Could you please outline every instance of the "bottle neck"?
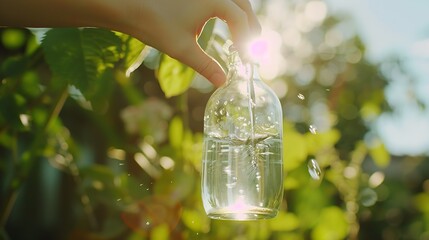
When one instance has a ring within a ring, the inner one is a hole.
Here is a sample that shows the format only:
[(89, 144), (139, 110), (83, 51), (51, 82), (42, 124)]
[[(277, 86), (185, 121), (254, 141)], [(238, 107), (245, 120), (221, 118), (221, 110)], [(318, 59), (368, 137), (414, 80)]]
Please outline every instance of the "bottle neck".
[(239, 56), (237, 51), (233, 51), (229, 56), (228, 75), (228, 83), (229, 83), (238, 79), (244, 80), (248, 80), (251, 78), (254, 80), (260, 80), (258, 69), (258, 65), (256, 63), (248, 62), (243, 62)]

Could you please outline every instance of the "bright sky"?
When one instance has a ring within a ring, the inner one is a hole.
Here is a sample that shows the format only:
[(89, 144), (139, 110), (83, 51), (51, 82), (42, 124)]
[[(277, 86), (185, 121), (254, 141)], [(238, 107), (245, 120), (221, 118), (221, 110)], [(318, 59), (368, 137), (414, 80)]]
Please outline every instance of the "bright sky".
[[(377, 123), (377, 129), (388, 149), (394, 154), (408, 154), (412, 155), (429, 154), (429, 13), (429, 0), (415, 0), (411, 1), (397, 0), (326, 0), (332, 13), (341, 13), (350, 15), (356, 25), (357, 31), (364, 41), (367, 47), (367, 57), (376, 63), (380, 62), (392, 55), (399, 55), (405, 62), (407, 68), (413, 77), (413, 85), (399, 79), (394, 79), (386, 91), (386, 96), (397, 108), (394, 114), (384, 114)], [(410, 98), (410, 93), (415, 95), (428, 106), (426, 110), (417, 107)]]

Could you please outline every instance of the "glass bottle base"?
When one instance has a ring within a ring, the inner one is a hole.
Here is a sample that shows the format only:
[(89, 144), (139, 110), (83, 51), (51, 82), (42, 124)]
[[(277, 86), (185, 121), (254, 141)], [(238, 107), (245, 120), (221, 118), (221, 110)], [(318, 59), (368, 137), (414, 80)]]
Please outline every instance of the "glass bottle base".
[(263, 219), (268, 219), (273, 218), (277, 215), (278, 211), (278, 210), (266, 208), (256, 207), (252, 207), (254, 208), (249, 208), (244, 211), (243, 210), (239, 210), (228, 208), (221, 208), (213, 209), (208, 212), (208, 216), (213, 219), (224, 220), (247, 221)]

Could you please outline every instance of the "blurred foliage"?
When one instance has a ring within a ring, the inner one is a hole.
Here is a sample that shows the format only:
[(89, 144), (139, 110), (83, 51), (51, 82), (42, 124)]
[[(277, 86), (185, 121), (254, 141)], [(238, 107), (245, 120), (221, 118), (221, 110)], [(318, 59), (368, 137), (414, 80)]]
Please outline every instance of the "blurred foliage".
[[(190, 68), (126, 35), (101, 29), (48, 29), (39, 43), (34, 30), (5, 28), (0, 29), (0, 195), (1, 239), (297, 239), (429, 239), (429, 177), (427, 156), (391, 156), (374, 130), (374, 123), (380, 114), (391, 110), (383, 91), (389, 83), (384, 73), (390, 71), (365, 60), (365, 48), (359, 37), (352, 32), (345, 19), (321, 14), (327, 7), (318, 1), (274, 1), (261, 2), (259, 13), (262, 22), (281, 34), (283, 43), (277, 51), (282, 68), (268, 82), (280, 96), (284, 112), (284, 200), (279, 215), (271, 220), (243, 222), (209, 220), (204, 212), (200, 197), (200, 177), (203, 115), (205, 104), (213, 88)], [(215, 29), (215, 21), (210, 20), (198, 42), (224, 66), (224, 37)], [(314, 158), (322, 169), (322, 179), (311, 179), (306, 163)], [(402, 68), (399, 63), (388, 65), (393, 70)]]

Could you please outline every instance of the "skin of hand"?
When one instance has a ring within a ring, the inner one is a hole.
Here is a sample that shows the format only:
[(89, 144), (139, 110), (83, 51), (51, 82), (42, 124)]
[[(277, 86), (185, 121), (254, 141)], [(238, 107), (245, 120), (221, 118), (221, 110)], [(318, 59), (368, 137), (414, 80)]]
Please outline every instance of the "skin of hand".
[(256, 16), (253, 11), (249, 0), (117, 0), (0, 0), (0, 26), (21, 27), (100, 27), (118, 31), (128, 34), (182, 62), (195, 70), (216, 86), (220, 86), (225, 82), (226, 76), (220, 65), (203, 51), (197, 43), (197, 39), (205, 24), (209, 19), (217, 17), (225, 21), (228, 25), (235, 45), (241, 56), (245, 55), (246, 41), (252, 37), (259, 34), (261, 28)]

